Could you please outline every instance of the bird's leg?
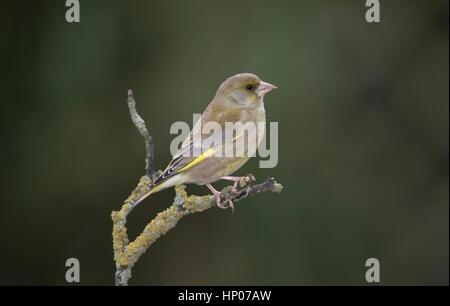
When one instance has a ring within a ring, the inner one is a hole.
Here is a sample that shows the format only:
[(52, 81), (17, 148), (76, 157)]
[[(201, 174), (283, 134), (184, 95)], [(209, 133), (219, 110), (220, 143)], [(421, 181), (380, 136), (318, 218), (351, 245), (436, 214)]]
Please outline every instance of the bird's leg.
[(216, 203), (219, 208), (225, 209), (227, 207), (224, 207), (221, 203), (221, 199), (220, 201), (221, 196), (221, 192), (217, 191), (211, 184), (206, 184), (206, 185), (214, 195), (216, 198)]
[(239, 192), (237, 191), (237, 187), (240, 181), (241, 177), (231, 176), (224, 176), (220, 178), (222, 179), (234, 181), (234, 184), (232, 190), (235, 193)]
[[(206, 184), (206, 185), (214, 195), (216, 198), (216, 203), (218, 207), (222, 209), (226, 209), (228, 207), (226, 207), (221, 204), (221, 199), (220, 201), (221, 196), (221, 192), (217, 191), (211, 184)], [(234, 206), (231, 200), (229, 200), (229, 204), (233, 211), (234, 213)]]

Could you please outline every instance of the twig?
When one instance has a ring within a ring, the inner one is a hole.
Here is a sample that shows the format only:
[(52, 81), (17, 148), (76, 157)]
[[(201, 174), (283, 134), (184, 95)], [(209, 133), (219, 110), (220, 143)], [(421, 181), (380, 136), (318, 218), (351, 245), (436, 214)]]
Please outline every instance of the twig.
[(144, 121), (137, 112), (136, 107), (136, 103), (133, 96), (133, 92), (130, 88), (128, 91), (128, 97), (127, 101), (132, 121), (138, 130), (141, 135), (144, 139), (146, 150), (146, 171), (148, 178), (152, 178), (154, 174), (154, 167), (153, 169), (154, 161), (153, 159), (154, 157), (153, 140), (148, 131), (145, 125)]
[[(135, 108), (135, 103), (132, 92), (130, 89), (128, 96), (128, 103), (132, 119), (138, 130), (144, 138), (147, 152), (147, 175), (142, 176), (137, 186), (123, 205), (120, 211), (113, 211), (111, 215), (113, 223), (113, 240), (114, 258), (116, 265), (115, 284), (119, 286), (128, 285), (128, 282), (131, 277), (131, 269), (152, 243), (156, 241), (159, 237), (175, 227), (179, 220), (183, 217), (190, 214), (201, 212), (216, 206), (216, 199), (214, 195), (198, 196), (193, 195), (188, 196), (185, 190), (185, 185), (180, 185), (175, 187), (176, 195), (174, 201), (170, 207), (160, 213), (147, 225), (143, 231), (134, 241), (130, 243), (126, 231), (126, 218), (131, 211), (136, 207), (136, 201), (147, 191), (153, 180), (156, 176), (153, 171), (153, 149), (152, 140), (147, 131), (144, 120), (139, 116)], [(232, 186), (225, 187), (221, 192), (221, 202), (225, 205), (230, 200), (237, 202), (248, 196), (268, 191), (280, 193), (283, 187), (272, 178), (268, 178), (264, 183), (251, 186), (255, 179), (253, 175), (249, 174), (241, 178), (236, 192), (232, 191)]]

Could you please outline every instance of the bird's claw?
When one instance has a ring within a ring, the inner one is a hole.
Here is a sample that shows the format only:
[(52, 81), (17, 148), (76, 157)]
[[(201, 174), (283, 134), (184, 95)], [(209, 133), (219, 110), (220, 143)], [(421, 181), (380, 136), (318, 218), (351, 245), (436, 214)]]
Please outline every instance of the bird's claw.
[(221, 204), (220, 194), (216, 195), (216, 203), (217, 207), (221, 208), (222, 209), (226, 209), (227, 207)]
[(243, 198), (247, 197), (250, 193), (251, 192), (251, 188), (249, 185), (246, 189), (245, 194), (241, 197)]
[(232, 201), (231, 200), (230, 198), (228, 201), (229, 205), (232, 209), (232, 213), (234, 213), (234, 206)]
[(233, 203), (231, 199), (228, 200), (228, 206), (225, 205), (222, 205), (220, 198), (220, 194), (219, 196), (215, 196), (217, 197), (216, 202), (217, 207), (221, 208), (222, 209), (227, 209), (229, 205), (229, 207), (233, 208), (232, 209), (232, 213), (234, 213), (234, 207)]

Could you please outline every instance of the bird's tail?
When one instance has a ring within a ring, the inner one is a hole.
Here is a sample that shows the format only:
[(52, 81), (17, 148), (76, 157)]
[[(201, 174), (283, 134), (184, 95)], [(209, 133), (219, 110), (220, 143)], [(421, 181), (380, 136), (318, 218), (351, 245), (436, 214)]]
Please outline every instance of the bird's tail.
[(154, 181), (149, 187), (147, 191), (137, 200), (134, 202), (134, 206), (146, 198), (150, 195), (163, 189), (169, 188), (169, 187), (184, 183), (185, 181), (183, 176), (176, 173), (170, 173), (170, 171), (169, 166), (161, 175), (157, 177)]
[(155, 181), (155, 182), (151, 184), (146, 192), (138, 199), (134, 202), (133, 201), (133, 205), (136, 205), (152, 194), (158, 191), (164, 186), (166, 181), (159, 179), (162, 177), (158, 177)]

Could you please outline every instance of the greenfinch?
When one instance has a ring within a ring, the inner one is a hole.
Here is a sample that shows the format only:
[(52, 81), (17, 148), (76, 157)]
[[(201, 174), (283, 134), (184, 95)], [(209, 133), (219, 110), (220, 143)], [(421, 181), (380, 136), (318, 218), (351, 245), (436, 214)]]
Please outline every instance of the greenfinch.
[[(162, 174), (156, 178), (147, 191), (136, 203), (140, 202), (151, 194), (166, 188), (185, 183), (194, 183), (207, 186), (215, 196), (218, 208), (227, 208), (221, 204), (221, 193), (210, 184), (220, 179), (234, 181), (233, 192), (241, 179), (230, 175), (246, 163), (254, 155), (264, 135), (265, 129), (265, 112), (263, 100), (265, 94), (278, 87), (262, 81), (257, 75), (249, 73), (242, 73), (230, 77), (223, 82), (218, 89), (215, 96), (203, 113), (188, 136), (183, 142), (180, 148)], [(233, 209), (233, 204), (230, 199), (229, 204)]]

